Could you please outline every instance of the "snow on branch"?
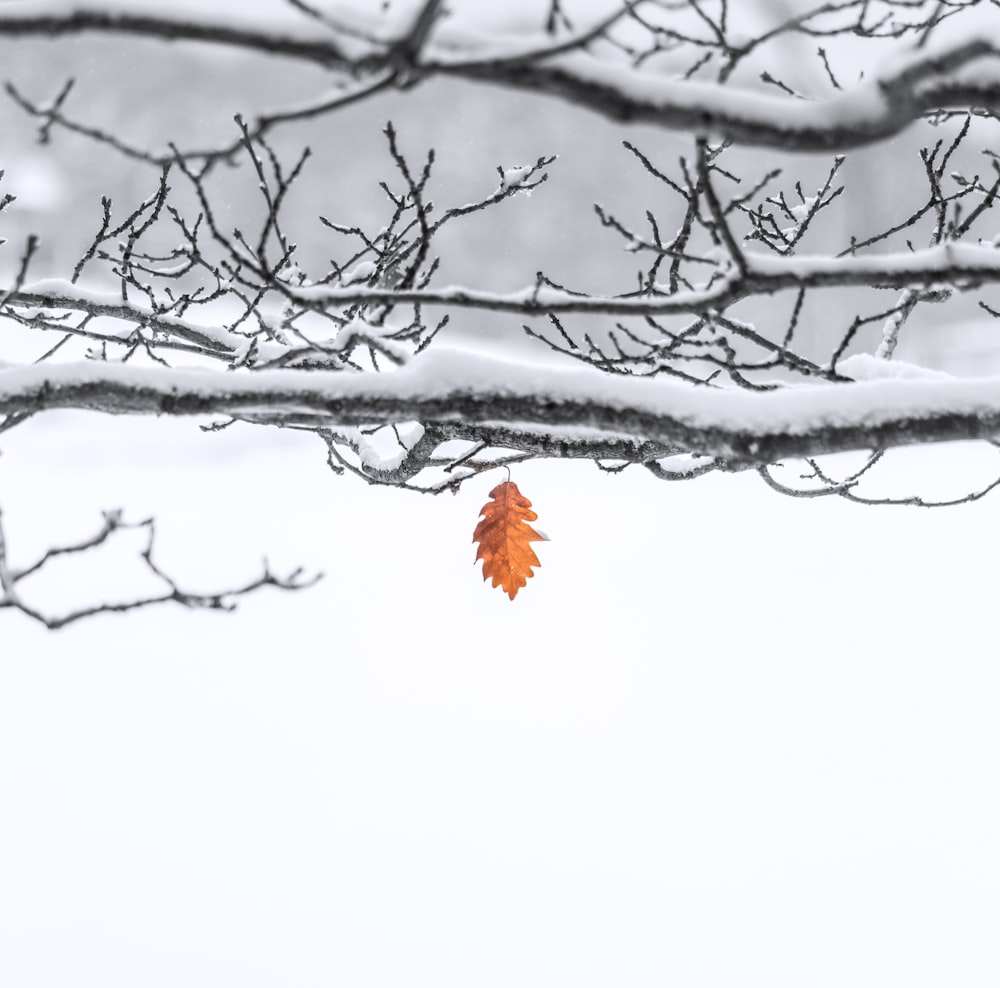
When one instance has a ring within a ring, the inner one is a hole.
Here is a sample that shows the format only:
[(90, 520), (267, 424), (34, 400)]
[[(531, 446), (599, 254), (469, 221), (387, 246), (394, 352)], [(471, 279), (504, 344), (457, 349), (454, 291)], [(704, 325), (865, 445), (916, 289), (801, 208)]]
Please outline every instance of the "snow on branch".
[(489, 310), (530, 315), (542, 313), (647, 316), (702, 312), (722, 308), (751, 294), (769, 294), (790, 289), (869, 285), (876, 283), (887, 289), (946, 282), (968, 288), (1000, 282), (1000, 251), (993, 246), (947, 243), (930, 248), (906, 253), (861, 257), (802, 256), (778, 259), (770, 255), (740, 252), (746, 264), (743, 272), (720, 279), (712, 289), (677, 292), (673, 294), (655, 292), (614, 297), (568, 292), (541, 283), (512, 292), (503, 293), (448, 287), (434, 290), (338, 289), (312, 288), (289, 290), (289, 297), (308, 308), (335, 305), (400, 303)]
[[(977, 0), (951, 2), (946, 16), (925, 13), (925, 5), (892, 0), (821, 4), (757, 33), (729, 30), (724, 9), (716, 22), (698, 5), (690, 5), (713, 29), (706, 38), (684, 30), (685, 12), (678, 4), (665, 8), (651, 0), (629, 0), (590, 27), (555, 37), (553, 28), (500, 38), (455, 20), (439, 2), (419, 4), (413, 17), (346, 8), (335, 17), (298, 0), (262, 27), (248, 11), (219, 22), (210, 15), (164, 8), (139, 14), (126, 3), (42, 0), (28, 4), (16, 0), (0, 7), (0, 37), (59, 37), (83, 34), (120, 34), (164, 40), (206, 43), (299, 60), (348, 73), (366, 96), (392, 85), (407, 87), (436, 76), (466, 79), (558, 97), (615, 120), (651, 124), (751, 145), (806, 152), (850, 149), (888, 139), (928, 112), (976, 108), (992, 112), (1000, 108), (1000, 32), (977, 23), (965, 31), (940, 29), (977, 5)], [(762, 92), (757, 78), (752, 85), (732, 83), (733, 73), (759, 51), (785, 36), (830, 37), (849, 34), (863, 37), (912, 39), (910, 45), (852, 88), (837, 83), (833, 93), (804, 97), (767, 72), (762, 75), (777, 91)], [(704, 55), (676, 75), (647, 70), (644, 63), (687, 42)], [(311, 106), (266, 113), (257, 124), (261, 134), (277, 123), (336, 110), (338, 99), (326, 96)], [(18, 93), (19, 102), (39, 115), (73, 127), (59, 106), (37, 106)], [(717, 66), (713, 79), (692, 78), (710, 64)], [(232, 147), (202, 154), (233, 154)]]
[[(611, 296), (571, 292), (541, 283), (510, 292), (496, 292), (455, 286), (436, 289), (285, 287), (286, 297), (305, 310), (327, 310), (334, 306), (377, 305), (415, 305), (515, 313), (527, 317), (543, 314), (578, 314), (644, 316), (701, 313), (724, 308), (751, 295), (771, 294), (790, 289), (878, 285), (887, 289), (946, 283), (968, 289), (1000, 282), (1000, 250), (992, 246), (948, 243), (909, 253), (860, 257), (803, 256), (778, 259), (765, 254), (743, 253), (745, 272), (722, 277), (711, 289), (674, 292), (658, 291)], [(9, 294), (7, 304), (39, 309), (55, 308), (142, 322), (152, 329), (173, 335), (210, 351), (232, 353), (245, 346), (246, 339), (230, 331), (155, 312), (147, 303), (120, 300), (114, 293), (86, 290), (56, 279), (46, 279)]]
[[(895, 136), (927, 112), (948, 108), (1000, 109), (1000, 38), (975, 37), (956, 43), (944, 51), (920, 54), (873, 79), (823, 99), (803, 100), (688, 80), (676, 81), (654, 76), (578, 52), (540, 61), (534, 59), (432, 64), (427, 70), (557, 96), (618, 121), (654, 125), (732, 141), (749, 146), (770, 147), (802, 152), (843, 150), (867, 145)], [(984, 60), (988, 67), (973, 79), (962, 78), (960, 68)]]
[(101, 363), (54, 365), (0, 370), (0, 414), (15, 415), (59, 408), (85, 409), (120, 414), (223, 415), (253, 422), (330, 429), (375, 422), (488, 423), (496, 427), (526, 423), (554, 431), (580, 428), (722, 459), (737, 469), (791, 457), (1000, 435), (1000, 379), (954, 381), (933, 375), (859, 381), (848, 384), (805, 385), (758, 394), (734, 389), (692, 388), (682, 383), (607, 376), (591, 371), (528, 367), (469, 352), (439, 348), (413, 359), (407, 366), (391, 374), (273, 371), (224, 376), (205, 371), (134, 367)]
[[(107, 198), (102, 222), (70, 278), (28, 282), (29, 251), (16, 281), (0, 297), (0, 313), (29, 329), (60, 336), (38, 365), (2, 371), (4, 429), (48, 408), (73, 407), (120, 413), (197, 414), (312, 429), (325, 440), (333, 469), (353, 469), (374, 482), (408, 485), (428, 466), (444, 471), (430, 489), (444, 489), (506, 457), (557, 456), (640, 463), (664, 479), (768, 463), (782, 457), (993, 435), (991, 408), (968, 407), (965, 385), (952, 384), (944, 404), (920, 411), (918, 402), (941, 397), (909, 381), (901, 405), (885, 404), (880, 419), (869, 397), (884, 385), (852, 382), (850, 349), (867, 325), (883, 325), (882, 358), (889, 357), (915, 308), (977, 291), (1000, 281), (1000, 253), (994, 239), (970, 239), (974, 227), (990, 215), (1000, 189), (1000, 165), (987, 154), (989, 181), (956, 168), (972, 126), (968, 114), (950, 137), (920, 151), (928, 197), (903, 220), (829, 254), (800, 253), (824, 215), (844, 201), (838, 155), (814, 189), (777, 187), (780, 170), (745, 183), (727, 165), (728, 145), (697, 141), (694, 163), (680, 158), (676, 177), (629, 142), (624, 148), (682, 209), (683, 221), (671, 239), (650, 210), (645, 231), (596, 204), (598, 220), (642, 260), (635, 288), (613, 295), (567, 287), (539, 272), (534, 284), (514, 292), (432, 286), (441, 259), (434, 252), (440, 230), (545, 185), (554, 156), (498, 170), (500, 183), (476, 201), (443, 207), (428, 197), (436, 152), (417, 163), (408, 158), (393, 124), (384, 129), (397, 186), (381, 183), (390, 215), (377, 231), (320, 218), (343, 253), (323, 272), (305, 270), (282, 212), (291, 188), (306, 172), (309, 151), (285, 161), (239, 117), (241, 155), (258, 178), (259, 216), (242, 209), (242, 228), (227, 228), (219, 218), (213, 172), (179, 156), (163, 167), (153, 192), (116, 222)], [(586, 365), (556, 393), (546, 371), (533, 377), (487, 355), (459, 359), (434, 342), (452, 314), (465, 308), (513, 313), (534, 323), (523, 328), (560, 360)], [(806, 296), (843, 287), (903, 291), (894, 304), (854, 313), (824, 357), (817, 358), (801, 322)], [(771, 295), (792, 300), (786, 323), (758, 326), (743, 315), (744, 304)], [(883, 251), (933, 216), (927, 247)], [(573, 316), (617, 320), (601, 332), (567, 322)], [(56, 367), (81, 341), (91, 343), (84, 363)], [(84, 287), (87, 274), (103, 268), (118, 286)], [(176, 180), (187, 184), (194, 215), (174, 203)], [(403, 422), (417, 422), (422, 433), (410, 443), (398, 431)], [(194, 358), (205, 370), (175, 368), (174, 362)], [(457, 440), (466, 444), (453, 454), (440, 451)], [(426, 318), (432, 309), (447, 310), (435, 323)]]

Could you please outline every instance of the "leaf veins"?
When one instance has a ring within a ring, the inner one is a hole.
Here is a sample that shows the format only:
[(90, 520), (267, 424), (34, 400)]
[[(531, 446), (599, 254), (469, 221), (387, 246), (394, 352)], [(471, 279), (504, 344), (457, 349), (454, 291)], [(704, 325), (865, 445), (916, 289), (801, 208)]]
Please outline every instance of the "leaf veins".
[(535, 531), (527, 522), (537, 520), (537, 514), (531, 510), (531, 502), (521, 494), (516, 484), (507, 480), (490, 491), (491, 500), (484, 505), (480, 513), (481, 519), (473, 533), (473, 542), (480, 542), (475, 561), (483, 559), (483, 580), (492, 578), (492, 587), (501, 586), (511, 600), (533, 575), (532, 568), (541, 565), (530, 544), (533, 541), (543, 541), (547, 538)]

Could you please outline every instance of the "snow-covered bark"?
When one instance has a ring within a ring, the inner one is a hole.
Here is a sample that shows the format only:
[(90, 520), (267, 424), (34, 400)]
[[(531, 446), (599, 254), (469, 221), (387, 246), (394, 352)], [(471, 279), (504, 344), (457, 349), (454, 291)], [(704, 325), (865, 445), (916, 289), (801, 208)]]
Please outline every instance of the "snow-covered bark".
[[(479, 440), (478, 426), (490, 425), (496, 441), (519, 448), (522, 423), (530, 423), (534, 445), (541, 426), (552, 440), (551, 450), (575, 444), (577, 456), (612, 457), (609, 441), (651, 459), (691, 452), (712, 457), (734, 469), (763, 465), (782, 458), (1000, 435), (1000, 377), (960, 380), (903, 364), (882, 369), (861, 358), (848, 358), (845, 369), (863, 378), (850, 384), (807, 384), (761, 392), (727, 388), (693, 388), (681, 382), (602, 374), (595, 370), (525, 366), (467, 351), (435, 348), (392, 373), (278, 370), (263, 370), (252, 374), (220, 375), (216, 371), (136, 366), (99, 362), (0, 369), (0, 414), (12, 415), (70, 408), (119, 414), (208, 415), (321, 430), (377, 423), (421, 422), (426, 429), (445, 429), (449, 439)], [(452, 479), (458, 482), (473, 471), (461, 470)]]
[[(984, 28), (987, 4), (975, 2), (949, 4), (948, 17), (933, 13), (934, 4), (875, 3), (819, 4), (758, 37), (726, 33), (719, 13), (706, 40), (673, 26), (686, 20), (672, 8), (657, 12), (657, 3), (609, 3), (610, 14), (564, 35), (539, 31), (498, 39), (467, 24), (433, 23), (442, 6), (438, 1), (410, 6), (397, 4), (387, 12), (367, 3), (328, 12), (292, 1), (262, 24), (257, 6), (228, 7), (222, 17), (208, 4), (196, 9), (167, 3), (142, 5), (104, 0), (13, 0), (0, 9), (0, 36), (65, 36), (92, 32), (207, 43), (314, 62), (324, 67), (371, 75), (389, 70), (408, 84), (442, 74), (561, 97), (612, 118), (719, 136), (744, 144), (814, 151), (840, 150), (888, 139), (931, 110), (965, 105), (994, 111), (1000, 104), (1000, 31), (995, 18)], [(876, 73), (851, 89), (808, 100), (635, 70), (630, 60), (601, 58), (589, 49), (619, 25), (649, 27), (648, 52), (670, 51), (672, 43), (690, 40), (702, 47), (714, 43), (733, 66), (765, 43), (785, 33), (837, 34), (830, 24), (839, 15), (840, 29), (874, 37), (906, 37), (905, 24), (919, 43), (880, 63)], [(961, 29), (946, 23), (950, 16), (967, 10), (982, 15), (964, 20)]]

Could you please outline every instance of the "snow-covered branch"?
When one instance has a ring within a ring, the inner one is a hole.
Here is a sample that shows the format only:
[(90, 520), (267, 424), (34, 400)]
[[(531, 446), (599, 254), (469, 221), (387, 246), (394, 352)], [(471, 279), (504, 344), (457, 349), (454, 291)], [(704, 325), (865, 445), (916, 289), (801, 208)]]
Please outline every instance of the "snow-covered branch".
[[(1000, 250), (991, 246), (949, 243), (909, 253), (860, 257), (801, 256), (781, 259), (745, 251), (746, 272), (721, 278), (713, 288), (669, 293), (664, 290), (615, 296), (570, 292), (539, 283), (513, 292), (494, 292), (454, 286), (435, 289), (286, 287), (282, 291), (290, 300), (310, 311), (358, 305), (414, 305), (515, 313), (522, 316), (577, 314), (648, 316), (701, 313), (724, 308), (748, 296), (797, 289), (873, 285), (890, 288), (944, 284), (969, 289), (1000, 282)], [(7, 304), (32, 308), (70, 310), (140, 322), (157, 331), (168, 333), (211, 350), (234, 352), (246, 343), (237, 334), (157, 312), (138, 301), (123, 301), (112, 293), (88, 291), (58, 280), (47, 280), (7, 293)]]
[[(837, 151), (868, 145), (895, 136), (929, 111), (959, 108), (1000, 109), (1000, 39), (979, 36), (955, 42), (946, 49), (916, 56), (847, 91), (810, 101), (705, 82), (665, 79), (577, 52), (553, 58), (430, 64), (429, 71), (557, 96), (615, 120), (665, 127), (743, 144), (798, 152)], [(982, 63), (982, 70), (973, 77), (962, 76), (961, 68)]]
[(308, 308), (360, 304), (411, 304), (511, 312), (525, 315), (574, 313), (628, 316), (650, 316), (703, 312), (723, 308), (750, 295), (770, 294), (785, 290), (843, 286), (865, 286), (876, 284), (884, 289), (941, 284), (971, 288), (1000, 282), (1000, 250), (992, 246), (947, 243), (931, 248), (906, 253), (860, 257), (801, 256), (777, 259), (770, 255), (741, 252), (746, 264), (745, 272), (720, 279), (713, 288), (669, 293), (661, 291), (613, 297), (569, 292), (540, 284), (504, 294), (458, 287), (418, 290), (365, 288), (347, 289), (307, 288), (287, 291), (290, 298)]
[[(722, 80), (709, 81), (646, 70), (638, 62), (689, 37), (671, 25), (683, 20), (683, 13), (658, 11), (656, 3), (628, 2), (592, 28), (555, 39), (539, 28), (536, 34), (498, 39), (455, 23), (430, 3), (416, 19), (358, 9), (338, 20), (303, 3), (289, 3), (288, 14), (263, 27), (251, 16), (221, 19), (168, 9), (140, 15), (123, 3), (54, 0), (26, 3), (15, 0), (0, 7), (0, 37), (61, 37), (86, 34), (131, 36), (217, 45), (306, 62), (378, 80), (373, 92), (390, 83), (406, 87), (438, 75), (470, 80), (562, 98), (614, 120), (650, 124), (750, 145), (805, 152), (841, 150), (867, 145), (893, 137), (928, 112), (961, 109), (1000, 110), (1000, 33), (978, 25), (966, 31), (939, 29), (942, 19), (923, 13), (921, 4), (819, 3), (784, 23), (753, 35), (728, 37), (720, 32), (715, 42)], [(843, 32), (879, 37), (912, 37), (913, 43), (858, 85), (807, 99), (794, 92), (763, 93), (758, 85), (734, 85), (730, 77), (735, 67), (783, 34), (828, 37)], [(616, 43), (633, 58), (614, 57), (615, 30), (624, 24), (632, 29), (629, 44)], [(970, 2), (949, 4), (951, 15), (978, 5)], [(649, 35), (643, 44), (632, 39), (638, 24)], [(878, 7), (888, 12), (882, 17), (864, 11)], [(895, 35), (884, 26), (893, 17)], [(707, 41), (692, 38), (704, 51)], [(596, 50), (601, 41), (609, 53)]]
[[(828, 453), (1000, 435), (1000, 380), (956, 381), (935, 376), (897, 377), (833, 385), (805, 385), (763, 393), (713, 388), (696, 389), (677, 382), (610, 377), (592, 371), (531, 368), (469, 352), (438, 348), (420, 356), (392, 374), (276, 371), (221, 376), (215, 372), (122, 366), (117, 364), (56, 365), (0, 370), (0, 414), (15, 415), (59, 408), (85, 409), (120, 414), (219, 415), (273, 425), (306, 425), (319, 429), (413, 421), (425, 424), (491, 423), (514, 449), (517, 427), (525, 424), (554, 432), (582, 430), (656, 444), (689, 454), (720, 458), (736, 468)], [(513, 428), (509, 438), (502, 435), (505, 424)]]

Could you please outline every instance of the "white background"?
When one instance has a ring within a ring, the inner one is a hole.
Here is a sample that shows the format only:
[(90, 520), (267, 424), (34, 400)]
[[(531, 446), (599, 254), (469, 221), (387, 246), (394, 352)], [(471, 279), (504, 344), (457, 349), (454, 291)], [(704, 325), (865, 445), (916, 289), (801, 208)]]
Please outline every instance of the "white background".
[[(514, 602), (480, 582), (469, 538), (490, 481), (432, 500), (329, 476), (312, 444), (255, 432), (208, 437), (213, 453), (192, 464), (190, 426), (167, 423), (113, 423), (82, 453), (52, 419), (6, 441), (3, 466), (8, 520), (47, 516), (49, 527), (19, 526), (17, 546), (87, 529), (85, 511), (56, 514), (58, 475), (38, 467), (31, 487), (5, 482), (32, 456), (63, 465), (85, 455), (93, 470), (75, 473), (75, 502), (99, 502), (102, 492), (157, 509), (174, 571), (208, 583), (252, 572), (258, 549), (280, 546), (274, 565), (321, 560), (330, 572), (316, 589), (297, 595), (261, 594), (234, 616), (163, 611), (97, 620), (52, 635), (6, 615), (0, 687), (0, 971), (5, 985), (627, 984), (754, 985), (994, 985), (998, 968), (997, 661), (989, 502), (935, 513), (782, 499), (748, 476), (665, 486), (638, 473), (606, 478), (583, 466), (523, 466), (516, 475), (553, 541), (539, 545), (543, 566)], [(972, 457), (956, 448), (900, 456), (898, 481)], [(80, 587), (48, 587), (69, 602)]]

